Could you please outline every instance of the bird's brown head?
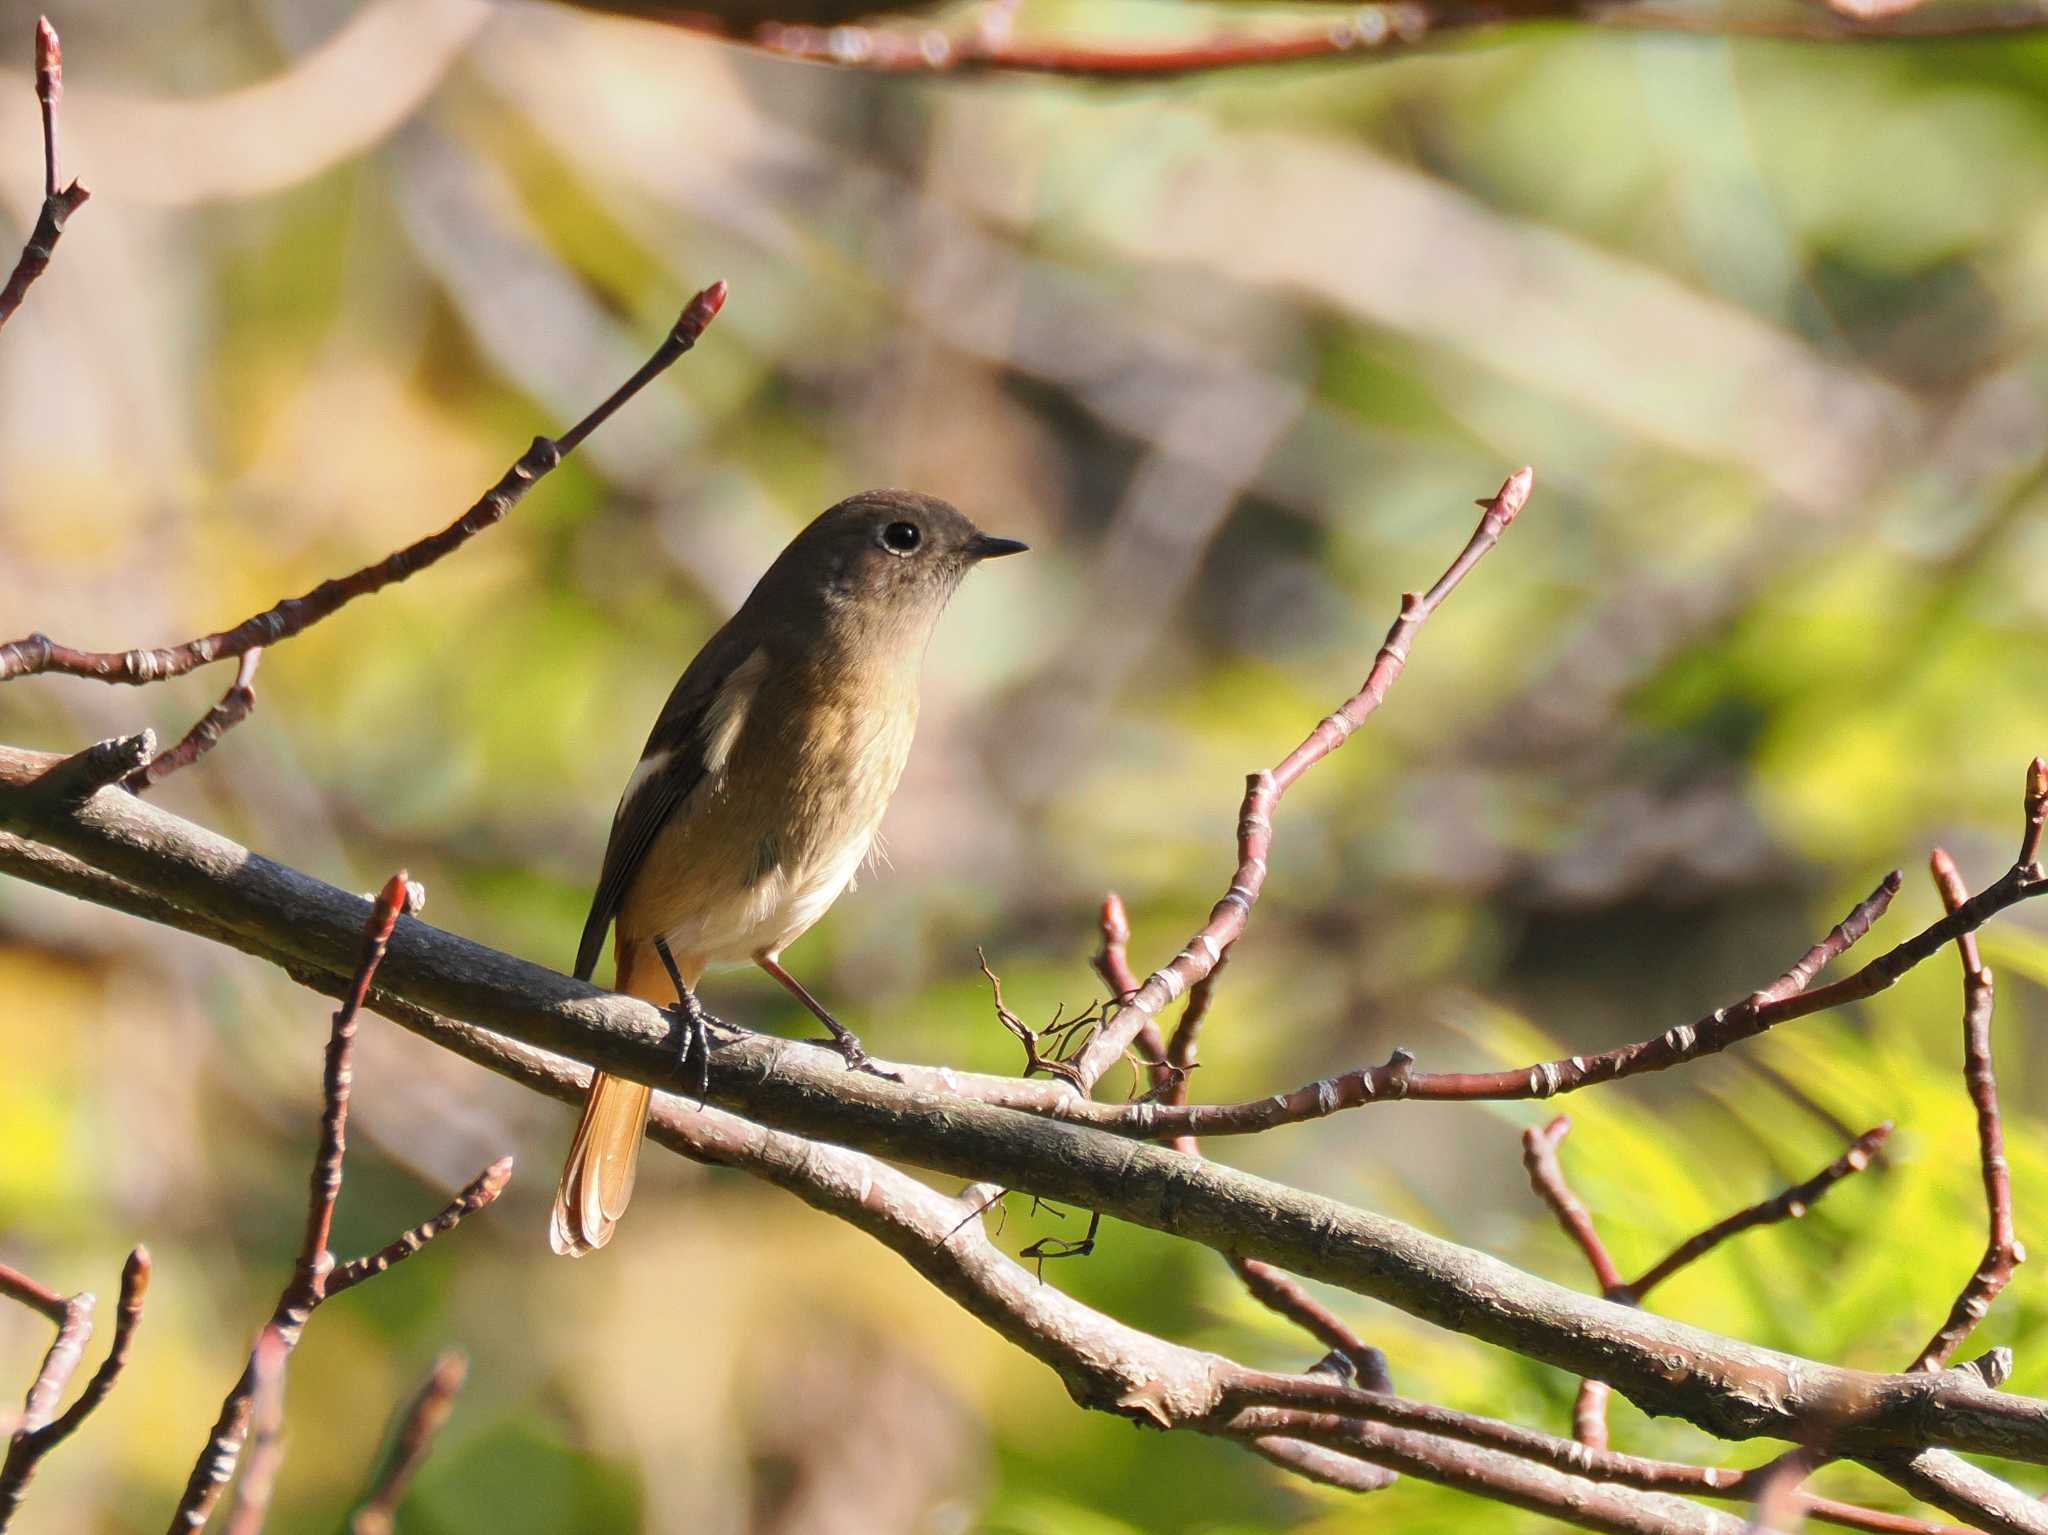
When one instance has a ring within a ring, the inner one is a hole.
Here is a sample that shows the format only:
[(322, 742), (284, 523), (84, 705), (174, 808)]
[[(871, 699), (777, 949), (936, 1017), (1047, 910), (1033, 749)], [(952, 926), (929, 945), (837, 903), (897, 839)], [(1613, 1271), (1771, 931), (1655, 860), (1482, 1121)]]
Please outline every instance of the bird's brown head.
[(986, 534), (955, 507), (935, 497), (901, 490), (874, 490), (850, 497), (821, 514), (785, 549), (761, 585), (778, 593), (776, 608), (790, 617), (805, 611), (828, 629), (855, 629), (919, 645), (968, 570), (983, 560), (1025, 551), (1025, 543)]

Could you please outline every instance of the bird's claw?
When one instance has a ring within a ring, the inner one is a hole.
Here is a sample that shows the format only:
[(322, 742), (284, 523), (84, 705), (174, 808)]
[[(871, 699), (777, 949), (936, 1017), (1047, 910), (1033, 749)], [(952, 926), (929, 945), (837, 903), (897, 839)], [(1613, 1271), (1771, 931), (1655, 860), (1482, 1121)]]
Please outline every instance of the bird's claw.
[(665, 1008), (664, 1012), (680, 1035), (679, 1069), (687, 1088), (701, 1100), (708, 1090), (709, 1062), (709, 1016), (691, 993), (685, 992), (682, 1000)]
[(877, 1065), (866, 1051), (860, 1039), (851, 1031), (839, 1025), (829, 1039), (818, 1042), (828, 1045), (842, 1055), (848, 1070), (864, 1072), (886, 1080), (900, 1082), (900, 1075)]

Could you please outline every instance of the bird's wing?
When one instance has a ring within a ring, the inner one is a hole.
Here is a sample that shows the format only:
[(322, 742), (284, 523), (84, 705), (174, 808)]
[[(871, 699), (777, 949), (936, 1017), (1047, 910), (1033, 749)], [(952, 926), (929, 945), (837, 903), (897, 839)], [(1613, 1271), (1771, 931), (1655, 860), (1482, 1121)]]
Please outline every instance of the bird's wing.
[(609, 928), (663, 825), (705, 777), (718, 721), (720, 701), (756, 648), (729, 623), (710, 639), (681, 676), (656, 722), (617, 810), (598, 884), (580, 942), (575, 973), (579, 979), (590, 979), (594, 972)]

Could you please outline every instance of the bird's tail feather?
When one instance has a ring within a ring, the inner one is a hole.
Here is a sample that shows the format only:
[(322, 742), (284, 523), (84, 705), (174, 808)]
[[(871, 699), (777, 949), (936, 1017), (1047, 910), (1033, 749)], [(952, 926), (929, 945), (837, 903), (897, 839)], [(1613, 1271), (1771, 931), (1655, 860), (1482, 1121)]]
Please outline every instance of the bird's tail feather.
[(550, 1245), (557, 1254), (577, 1257), (607, 1244), (632, 1194), (651, 1093), (646, 1085), (601, 1073), (595, 1077), (558, 1186), (550, 1224)]

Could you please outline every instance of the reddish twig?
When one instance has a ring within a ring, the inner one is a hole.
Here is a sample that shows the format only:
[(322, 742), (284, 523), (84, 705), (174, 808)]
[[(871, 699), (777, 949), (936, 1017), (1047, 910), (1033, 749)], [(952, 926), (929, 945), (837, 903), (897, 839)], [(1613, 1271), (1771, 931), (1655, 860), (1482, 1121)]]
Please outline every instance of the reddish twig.
[(1610, 1446), (1607, 1415), (1612, 1389), (1606, 1382), (1591, 1378), (1582, 1378), (1574, 1400), (1572, 1419), (1574, 1440), (1592, 1449), (1603, 1450)]
[(440, 1355), (400, 1418), (391, 1451), (384, 1461), (366, 1497), (351, 1517), (350, 1535), (389, 1535), (407, 1487), (428, 1454), (453, 1410), (454, 1399), (466, 1380), (467, 1362), (461, 1351), (447, 1350)]
[(1559, 1115), (1543, 1128), (1531, 1127), (1523, 1133), (1523, 1160), (1533, 1189), (1550, 1209), (1567, 1235), (1573, 1239), (1587, 1260), (1603, 1293), (1612, 1299), (1623, 1286), (1619, 1271), (1594, 1225), (1590, 1212), (1567, 1184), (1556, 1156), (1556, 1148), (1571, 1127), (1570, 1116)]
[(217, 744), (226, 732), (245, 719), (255, 706), (254, 678), (264, 652), (260, 645), (243, 652), (235, 679), (223, 696), (174, 746), (158, 754), (123, 778), (123, 786), (136, 793), (143, 793), (174, 772), (192, 764)]
[(1169, 80), (1183, 76), (1407, 51), (1434, 39), (1439, 31), (1468, 31), (1538, 16), (1570, 16), (1586, 10), (1580, 0), (1518, 0), (1518, 4), (1422, 4), (1401, 0), (1395, 4), (1357, 8), (1338, 18), (1258, 31), (1231, 31), (1160, 45), (1103, 45), (1081, 41), (1017, 41), (1007, 25), (983, 25), (964, 35), (935, 27), (804, 27), (771, 22), (756, 31), (755, 42), (775, 53), (887, 74), (975, 74), (992, 71), (1108, 80)]
[(538, 480), (555, 468), (607, 419), (692, 347), (726, 300), (726, 285), (720, 281), (694, 296), (656, 352), (624, 384), (560, 438), (537, 437), (530, 448), (483, 497), (451, 525), (347, 576), (327, 580), (303, 595), (282, 602), (228, 629), (165, 648), (96, 653), (61, 645), (38, 633), (0, 646), (0, 681), (33, 673), (54, 672), (115, 684), (144, 685), (287, 639), (328, 616), (353, 599), (372, 594), (435, 563), (505, 517)]
[[(1632, 1283), (1624, 1282), (1587, 1208), (1570, 1188), (1555, 1153), (1571, 1125), (1569, 1116), (1559, 1115), (1544, 1127), (1525, 1130), (1523, 1159), (1533, 1188), (1584, 1254), (1604, 1297), (1620, 1304), (1638, 1306), (1649, 1291), (1732, 1236), (1754, 1227), (1800, 1218), (1838, 1182), (1869, 1165), (1893, 1129), (1888, 1122), (1862, 1133), (1841, 1156), (1808, 1180), (1743, 1209), (1682, 1242)], [(1612, 1389), (1603, 1381), (1582, 1378), (1573, 1409), (1574, 1438), (1589, 1448), (1605, 1451), (1608, 1441), (1606, 1410)], [(1796, 984), (1810, 982), (1816, 964)], [(1786, 976), (1797, 977), (1800, 966)]]
[(92, 1292), (82, 1292), (67, 1299), (64, 1316), (40, 1367), (28, 1391), (12, 1437), (11, 1450), (19, 1448), (40, 1430), (49, 1426), (56, 1418), (57, 1404), (81, 1360), (84, 1348), (91, 1337), (96, 1300)]
[(326, 1292), (329, 1298), (385, 1271), (395, 1264), (414, 1255), (429, 1242), (453, 1229), (461, 1220), (493, 1203), (509, 1181), (515, 1160), (508, 1155), (492, 1163), (435, 1216), (399, 1236), (377, 1252), (337, 1265), (327, 1279)]
[[(1225, 70), (1401, 56), (1417, 47), (1445, 44), (1466, 33), (1532, 20), (1566, 19), (1594, 27), (1840, 42), (1991, 35), (2042, 28), (2038, 7), (1982, 5), (1953, 12), (1937, 7), (1921, 13), (1919, 0), (1827, 0), (1828, 12), (1809, 16), (1690, 15), (1671, 10), (1623, 5), (1597, 6), (1582, 0), (1518, 0), (1513, 4), (1444, 0), (1397, 0), (1359, 8), (1335, 23), (1302, 22), (1282, 30), (1227, 30), (1181, 42), (1153, 45), (1103, 44), (1077, 39), (1013, 40), (1007, 28), (980, 27), (964, 34), (933, 27), (767, 23), (751, 39), (760, 47), (786, 56), (881, 73), (962, 74), (997, 71), (1104, 80), (1163, 80)], [(703, 18), (705, 10), (684, 8), (684, 15)], [(730, 35), (731, 28), (713, 21), (714, 30)]]
[(1325, 1347), (1343, 1355), (1357, 1373), (1363, 1388), (1378, 1390), (1391, 1389), (1382, 1352), (1368, 1344), (1331, 1309), (1315, 1298), (1300, 1282), (1270, 1263), (1233, 1255), (1227, 1261), (1256, 1302), (1301, 1327)]
[[(91, 1332), (94, 1296), (83, 1293), (61, 1302), (58, 1333), (29, 1392), (25, 1408), (12, 1433), (0, 1471), (0, 1531), (5, 1531), (40, 1461), (81, 1426), (106, 1398), (126, 1366), (150, 1278), (151, 1262), (147, 1249), (138, 1246), (130, 1253), (123, 1270), (114, 1334), (108, 1353), (74, 1402), (59, 1415), (55, 1405), (76, 1369)], [(5, 1292), (43, 1311), (40, 1297), (54, 1293), (9, 1269)], [(14, 1287), (16, 1280), (26, 1285), (36, 1298)]]
[[(1120, 896), (1113, 891), (1105, 894), (1099, 913), (1098, 924), (1102, 945), (1092, 961), (1119, 1009), (1128, 1005), (1141, 986), (1129, 965), (1128, 948), (1131, 932), (1128, 915)], [(1155, 1016), (1143, 1016), (1128, 1045), (1151, 1064), (1150, 1069), (1154, 1091), (1165, 1088), (1171, 1075), (1164, 1066), (1165, 1045)], [(1092, 1091), (1094, 1078), (1087, 1084)]]
[(16, 1301), (37, 1311), (53, 1322), (60, 1324), (66, 1319), (67, 1299), (28, 1275), (5, 1264), (0, 1264), (0, 1295)]
[[(1271, 1390), (1248, 1392), (1245, 1399), (1265, 1398), (1288, 1405), (1248, 1405), (1227, 1421), (1232, 1436), (1271, 1435), (1317, 1445), (1363, 1460), (1598, 1529), (1669, 1535), (1676, 1530), (1734, 1530), (1736, 1524), (1687, 1504), (1641, 1502), (1644, 1493), (1749, 1501), (1764, 1497), (1783, 1470), (1780, 1460), (1748, 1471), (1665, 1462), (1600, 1450), (1508, 1424), (1398, 1398), (1338, 1397), (1322, 1412), (1302, 1404), (1307, 1377), (1264, 1377)], [(1805, 1494), (1794, 1486), (1788, 1500), (1799, 1515), (1886, 1535), (1966, 1535), (1959, 1527)]]
[[(1576, 1474), (1600, 1485), (1652, 1492), (1679, 1493), (1733, 1501), (1762, 1501), (1796, 1455), (1802, 1468), (1812, 1470), (1815, 1459), (1797, 1451), (1749, 1469), (1707, 1467), (1616, 1452), (1454, 1409), (1351, 1386), (1313, 1375), (1278, 1375), (1230, 1367), (1224, 1405), (1217, 1415), (1237, 1431), (1282, 1423), (1308, 1441), (1334, 1448), (1352, 1448), (1373, 1460), (1374, 1436), (1359, 1431), (1366, 1424), (1430, 1434), (1443, 1440), (1511, 1455), (1524, 1461)], [(1798, 1491), (1796, 1481), (1791, 1490), (1801, 1515), (1852, 1528), (1903, 1535), (1962, 1535), (1956, 1526), (1875, 1510)], [(1276, 1409), (1299, 1415), (1279, 1420), (1259, 1415)]]
[(1119, 895), (1113, 891), (1105, 894), (1099, 913), (1098, 925), (1102, 945), (1091, 962), (1109, 989), (1113, 999), (1121, 1003), (1136, 993), (1140, 984), (1129, 965), (1128, 946), (1132, 934), (1127, 911)]
[[(1336, 1312), (1315, 1298), (1304, 1285), (1273, 1264), (1239, 1255), (1228, 1255), (1228, 1264), (1255, 1301), (1299, 1326), (1323, 1346), (1343, 1356), (1368, 1389), (1391, 1390), (1384, 1354), (1361, 1339)], [(1170, 1107), (1185, 1105), (1189, 1078), (1198, 1058), (1200, 1030), (1213, 999), (1215, 981), (1225, 960), (1193, 986), (1169, 1047), (1159, 1053), (1157, 1020), (1147, 1018), (1137, 1048), (1154, 1052), (1154, 1090)], [(1274, 1447), (1284, 1441), (1260, 1441), (1254, 1445), (1264, 1457), (1316, 1478), (1361, 1491), (1377, 1490), (1394, 1480), (1391, 1474), (1373, 1466), (1354, 1471), (1361, 1463), (1339, 1456), (1335, 1468), (1325, 1462), (1333, 1453), (1321, 1447), (1296, 1444), (1290, 1450)], [(1100, 926), (1104, 945), (1094, 961), (1100, 974), (1119, 997), (1130, 997), (1139, 987), (1126, 959), (1130, 928), (1121, 899), (1113, 892), (1104, 898)], [(1174, 1148), (1195, 1157), (1201, 1155), (1198, 1137), (1184, 1134), (1173, 1139)], [(1347, 1476), (1366, 1484), (1354, 1486)]]
[[(1811, 991), (1784, 990), (1805, 972), (1806, 959), (1762, 990), (1689, 1024), (1611, 1050), (1485, 1073), (1416, 1072), (1413, 1053), (1398, 1048), (1386, 1063), (1323, 1078), (1291, 1091), (1231, 1104), (1207, 1105), (1061, 1103), (1050, 1108), (1058, 1117), (1123, 1133), (1158, 1138), (1186, 1135), (1242, 1135), (1321, 1118), (1343, 1110), (1394, 1100), (1449, 1101), (1542, 1099), (1679, 1065), (1727, 1049), (1780, 1023), (1880, 992), (1943, 945), (1975, 929), (1999, 911), (2048, 890), (2048, 878), (2016, 866), (2004, 879), (1843, 980)], [(1825, 947), (1838, 954), (1866, 932), (1900, 887), (1895, 870), (1809, 956)]]
[(1230, 887), (1212, 909), (1207, 921), (1177, 956), (1143, 982), (1126, 1005), (1081, 1051), (1076, 1063), (1092, 1082), (1127, 1049), (1147, 1021), (1155, 1023), (1162, 1010), (1215, 968), (1218, 961), (1242, 933), (1267, 875), (1275, 807), (1294, 781), (1337, 748), (1376, 710), (1405, 665), (1419, 628), (1496, 543), (1526, 503), (1533, 485), (1533, 471), (1526, 467), (1510, 477), (1484, 506), (1483, 518), (1459, 555), (1425, 594), (1404, 594), (1402, 609), (1359, 692), (1323, 720), (1272, 770), (1250, 774), (1238, 824), (1238, 865)]
[(1614, 1298), (1639, 1302), (1650, 1290), (1727, 1239), (1753, 1227), (1802, 1218), (1827, 1191), (1843, 1179), (1870, 1166), (1893, 1130), (1890, 1121), (1864, 1131), (1841, 1156), (1808, 1180), (1731, 1215), (1680, 1244)]
[[(1958, 1296), (1947, 1318), (1919, 1353), (1911, 1369), (1933, 1371), (1944, 1367), (1987, 1312), (2026, 1255), (2016, 1236), (2009, 1166), (2005, 1153), (2000, 1106), (1992, 1059), (1993, 975), (1983, 964), (1973, 933), (1957, 938), (1963, 973), (1964, 1081), (1975, 1109), (1989, 1230), (1984, 1256)], [(2028, 821), (2021, 852), (2022, 865), (2038, 857), (2042, 806), (2048, 803), (2048, 767), (2038, 758), (2029, 774)], [(1931, 857), (1931, 873), (1947, 910), (1956, 911), (1968, 900), (1968, 892), (1951, 857), (1938, 847)]]
[(1275, 1466), (1313, 1482), (1339, 1490), (1362, 1494), (1383, 1490), (1398, 1480), (1397, 1474), (1376, 1465), (1325, 1447), (1275, 1434), (1247, 1440), (1250, 1450)]
[(1821, 1462), (1820, 1456), (1801, 1447), (1788, 1452), (1756, 1473), (1755, 1507), (1749, 1529), (1755, 1535), (1797, 1535), (1809, 1511), (1809, 1503), (1800, 1486)]
[(89, 190), (75, 180), (67, 186), (59, 187), (58, 108), (62, 93), (62, 55), (59, 37), (47, 18), (39, 18), (35, 34), (35, 77), (42, 118), (45, 194), (39, 218), (10, 276), (0, 288), (0, 327), (4, 325), (22, 302), (29, 288), (48, 267), (70, 215), (89, 199)]
[(290, 1347), (279, 1332), (267, 1327), (259, 1336), (252, 1357), (254, 1383), (249, 1404), (249, 1438), (232, 1512), (227, 1522), (225, 1535), (260, 1535), (269, 1510), (284, 1449), (283, 1434), (285, 1366)]
[(2017, 865), (2038, 875), (2042, 872), (2041, 854), (2043, 846), (2044, 824), (2048, 824), (2048, 757), (2036, 756), (2029, 768), (2024, 803), (2025, 824)]
[(281, 1447), (276, 1433), (285, 1364), (313, 1311), (331, 1295), (386, 1269), (497, 1196), (510, 1170), (510, 1158), (494, 1164), (439, 1216), (406, 1234), (380, 1252), (338, 1268), (328, 1245), (344, 1172), (347, 1121), (352, 1085), (352, 1049), (359, 1017), (400, 916), (417, 905), (417, 888), (401, 870), (387, 882), (372, 904), (355, 972), (340, 1007), (333, 1015), (324, 1068), (321, 1134), (310, 1179), (306, 1221), (292, 1275), (259, 1335), (239, 1378), (224, 1400), (207, 1445), (196, 1462), (171, 1523), (172, 1535), (203, 1529), (234, 1471), (262, 1398), (258, 1441), (250, 1454), (254, 1483), (246, 1479), (235, 1522), (236, 1535), (254, 1535), (262, 1520)]
[(1215, 989), (1228, 959), (1227, 953), (1219, 957), (1215, 967), (1191, 986), (1181, 1016), (1165, 1054), (1165, 1100), (1174, 1106), (1187, 1101), (1189, 1079), (1198, 1061), (1201, 1030), (1213, 1004)]

